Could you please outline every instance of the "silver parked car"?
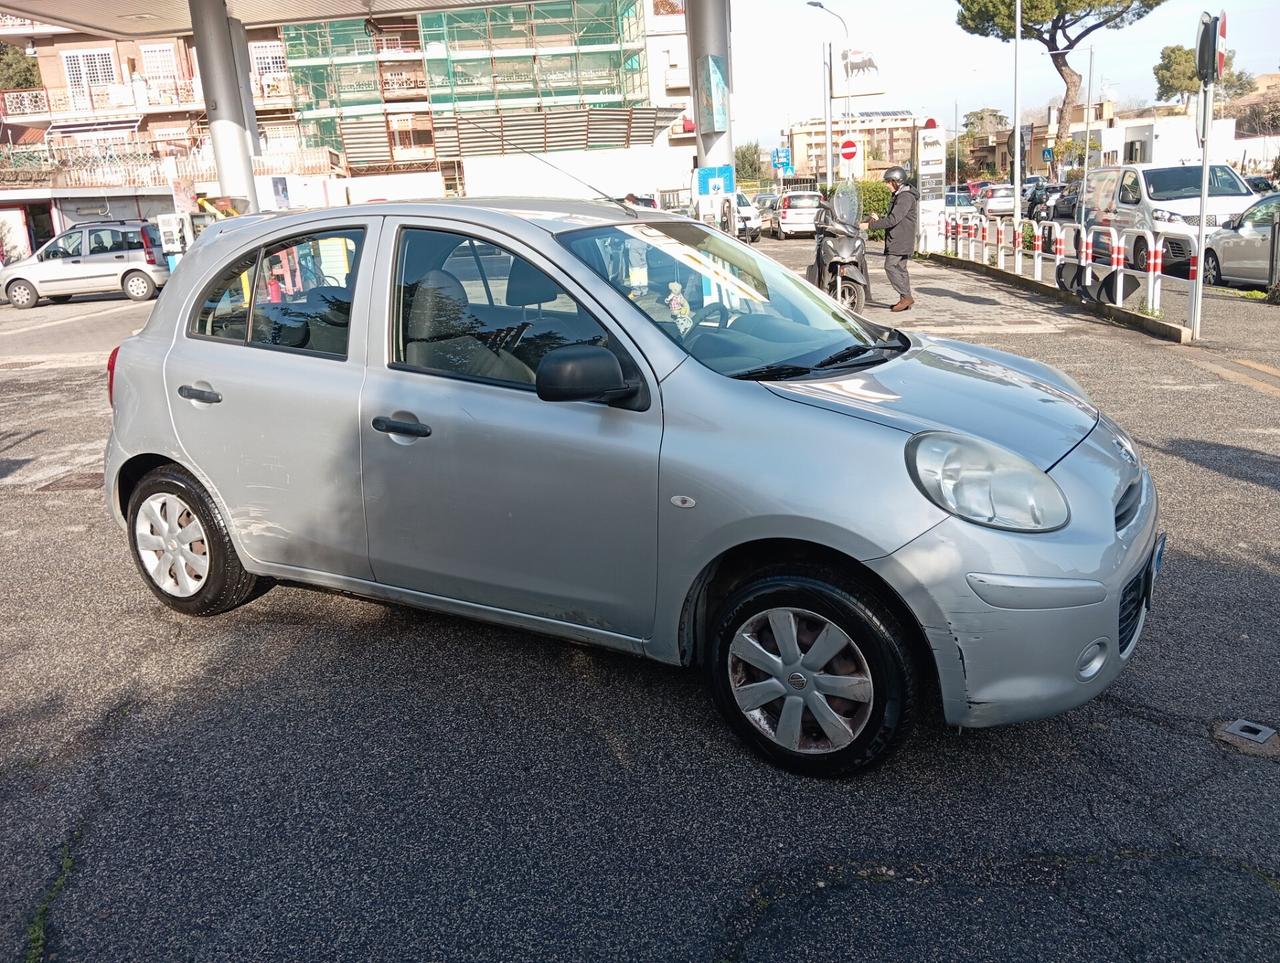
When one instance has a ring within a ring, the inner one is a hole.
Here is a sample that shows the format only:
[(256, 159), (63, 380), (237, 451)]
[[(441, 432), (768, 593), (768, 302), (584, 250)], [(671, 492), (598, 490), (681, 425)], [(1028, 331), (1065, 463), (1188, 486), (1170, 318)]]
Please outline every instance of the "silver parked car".
[(1205, 280), (1208, 284), (1220, 285), (1232, 282), (1253, 285), (1265, 285), (1269, 282), (1270, 258), (1274, 217), (1280, 212), (1280, 194), (1272, 194), (1257, 201), (1237, 218), (1229, 218), (1206, 239)]
[(122, 291), (132, 300), (149, 300), (169, 278), (170, 272), (162, 250), (158, 228), (143, 219), (82, 222), (53, 238), (28, 257), (5, 266), (0, 272), (0, 289), (10, 304), (19, 309), (32, 308), (43, 297), (61, 303), (78, 294)]
[(1118, 676), (1136, 649), (1162, 556), (1155, 488), (1128, 435), (1100, 414), (1072, 379), (1047, 366), (995, 350), (896, 331), (852, 315), (790, 271), (721, 231), (658, 211), (627, 211), (607, 202), (512, 200), (378, 205), (229, 219), (205, 231), (157, 302), (146, 327), (112, 353), (108, 382), (115, 418), (106, 453), (105, 495), (146, 585), (165, 604), (186, 615), (211, 616), (244, 603), (274, 578), (463, 615), (699, 668), (731, 726), (770, 760), (804, 773), (848, 773), (884, 758), (932, 701), (951, 725), (986, 726), (1058, 714), (1096, 696)]

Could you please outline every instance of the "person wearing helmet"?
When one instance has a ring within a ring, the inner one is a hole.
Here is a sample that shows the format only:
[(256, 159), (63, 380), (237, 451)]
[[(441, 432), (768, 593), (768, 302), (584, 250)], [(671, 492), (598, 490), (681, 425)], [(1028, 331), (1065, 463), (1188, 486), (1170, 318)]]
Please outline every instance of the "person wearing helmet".
[(893, 166), (884, 171), (883, 178), (893, 193), (889, 210), (884, 217), (871, 220), (864, 227), (885, 230), (885, 272), (893, 289), (899, 294), (899, 301), (889, 309), (895, 312), (908, 311), (914, 303), (911, 292), (907, 265), (914, 252), (918, 218), (916, 196), (911, 186), (906, 183), (906, 172), (901, 166)]

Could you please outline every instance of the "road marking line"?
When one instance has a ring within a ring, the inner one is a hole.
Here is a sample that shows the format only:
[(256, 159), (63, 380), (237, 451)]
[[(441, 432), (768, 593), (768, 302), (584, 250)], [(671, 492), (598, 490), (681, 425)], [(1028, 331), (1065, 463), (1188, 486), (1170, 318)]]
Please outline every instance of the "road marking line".
[(1229, 381), (1280, 399), (1280, 388), (1236, 371), (1213, 363), (1188, 359), (1193, 365), (1216, 374)]
[(1267, 364), (1246, 359), (1232, 359), (1235, 364), (1246, 366), (1265, 373), (1278, 377), (1280, 377), (1280, 369)]
[(102, 310), (27, 326), (20, 328), (0, 331), (0, 337), (19, 334), (43, 329), (63, 324), (116, 313), (138, 307), (133, 303)]

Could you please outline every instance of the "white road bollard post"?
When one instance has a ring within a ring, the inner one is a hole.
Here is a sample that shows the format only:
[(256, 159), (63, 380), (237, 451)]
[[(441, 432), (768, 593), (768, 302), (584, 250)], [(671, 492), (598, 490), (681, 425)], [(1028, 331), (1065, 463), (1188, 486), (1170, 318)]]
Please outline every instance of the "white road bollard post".
[(1156, 234), (1148, 250), (1148, 310), (1154, 314), (1160, 312), (1162, 280), (1163, 274), (1163, 246), (1158, 234)]
[(1037, 281), (1041, 281), (1043, 277), (1042, 266), (1043, 242), (1043, 227), (1041, 222), (1032, 222), (1034, 234), (1033, 239), (1033, 279)]
[(1144, 229), (1129, 228), (1122, 232), (1122, 241), (1132, 236), (1135, 240), (1135, 252), (1136, 250), (1136, 240), (1140, 238), (1144, 240), (1148, 252), (1147, 265), (1145, 270), (1146, 278), (1145, 310), (1149, 313), (1153, 312), (1156, 301), (1155, 287), (1156, 282), (1151, 270), (1154, 258), (1155, 241), (1151, 231)]
[(981, 233), (979, 249), (980, 255), (980, 260), (983, 264), (987, 264), (987, 253), (989, 222), (986, 215), (977, 215), (980, 221), (980, 227)]
[(1021, 276), (1022, 274), (1025, 230), (1022, 226), (1029, 222), (1016, 220), (1012, 223), (1012, 231), (1015, 236), (1013, 239), (1013, 269), (1015, 274)]
[[(1188, 281), (1193, 292), (1199, 271), (1199, 253), (1197, 237), (1188, 237), (1186, 241), (1192, 249), (1188, 262)], [(1188, 296), (1188, 318), (1187, 327), (1194, 330), (1195, 318), (1195, 296)]]
[(1122, 239), (1118, 239), (1114, 228), (1108, 227), (1110, 242), (1111, 261), (1112, 273), (1114, 277), (1114, 287), (1113, 304), (1117, 307), (1122, 307), (1124, 300), (1125, 248)]
[(997, 217), (994, 221), (994, 227), (996, 251), (997, 268), (1003, 271), (1006, 269), (1006, 255), (1004, 243), (1004, 233), (1005, 219)]
[(1065, 240), (1063, 226), (1057, 222), (1051, 222), (1053, 229), (1053, 250), (1055, 279), (1058, 267), (1062, 264), (1065, 259)]
[(1085, 230), (1080, 248), (1080, 266), (1082, 270), (1082, 286), (1086, 288), (1092, 284), (1093, 278), (1093, 271), (1092, 267), (1093, 257), (1092, 228)]

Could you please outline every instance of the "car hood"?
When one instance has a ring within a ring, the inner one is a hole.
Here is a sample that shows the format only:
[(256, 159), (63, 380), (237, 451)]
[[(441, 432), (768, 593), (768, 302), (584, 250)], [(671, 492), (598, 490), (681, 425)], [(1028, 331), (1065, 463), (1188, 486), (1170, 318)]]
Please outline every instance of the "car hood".
[[(1230, 216), (1237, 216), (1258, 199), (1256, 195), (1248, 196), (1227, 196), (1209, 197), (1206, 201), (1206, 211), (1220, 219)], [(1150, 200), (1150, 208), (1170, 211), (1185, 216), (1199, 216), (1199, 196), (1194, 197), (1165, 201)]]
[(843, 413), (913, 433), (925, 430), (946, 430), (981, 438), (1018, 453), (1046, 471), (1091, 432), (1099, 416), (1082, 389), (1066, 375), (1049, 366), (995, 349), (912, 334), (910, 349), (883, 364), (821, 380), (769, 382), (765, 387), (784, 398)]

